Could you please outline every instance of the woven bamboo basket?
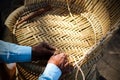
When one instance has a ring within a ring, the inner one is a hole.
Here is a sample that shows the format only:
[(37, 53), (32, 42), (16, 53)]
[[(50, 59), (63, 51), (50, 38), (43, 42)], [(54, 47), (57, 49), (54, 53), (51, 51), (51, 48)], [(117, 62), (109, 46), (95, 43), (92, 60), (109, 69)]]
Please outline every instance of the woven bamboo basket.
[[(73, 71), (65, 75), (62, 75), (61, 80), (81, 80), (82, 78), (80, 73), (79, 70), (82, 69), (87, 80), (87, 76), (91, 68), (103, 55), (103, 51), (105, 46), (114, 33), (118, 28), (120, 17), (120, 1), (118, 0), (66, 0), (25, 0), (24, 5), (20, 7), (10, 14), (5, 23), (6, 25), (14, 35), (16, 40), (15, 42), (18, 44), (23, 45), (30, 46), (34, 46), (44, 41), (48, 43), (53, 46), (57, 47), (60, 51), (68, 53), (69, 57), (69, 61), (73, 66), (74, 67)], [(44, 71), (45, 66), (41, 66), (47, 62), (45, 61), (35, 61), (37, 62), (25, 63), (18, 63), (19, 78), (22, 80), (36, 80), (40, 74)], [(44, 12), (26, 20), (24, 19), (28, 16), (29, 16), (42, 9), (42, 8), (46, 9)]]

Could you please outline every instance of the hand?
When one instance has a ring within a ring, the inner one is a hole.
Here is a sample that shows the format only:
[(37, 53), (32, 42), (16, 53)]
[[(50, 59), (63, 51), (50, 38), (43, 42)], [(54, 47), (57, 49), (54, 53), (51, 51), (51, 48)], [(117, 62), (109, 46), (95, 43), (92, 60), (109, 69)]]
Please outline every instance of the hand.
[(48, 60), (54, 53), (56, 49), (53, 47), (44, 42), (43, 42), (38, 45), (34, 47), (32, 47), (32, 60), (36, 60), (47, 59)]
[(62, 53), (55, 55), (51, 56), (51, 57), (48, 62), (48, 63), (52, 63), (59, 67), (61, 70), (63, 74), (67, 73), (73, 70), (73, 66), (70, 64), (69, 63), (67, 57), (67, 55), (63, 53)]

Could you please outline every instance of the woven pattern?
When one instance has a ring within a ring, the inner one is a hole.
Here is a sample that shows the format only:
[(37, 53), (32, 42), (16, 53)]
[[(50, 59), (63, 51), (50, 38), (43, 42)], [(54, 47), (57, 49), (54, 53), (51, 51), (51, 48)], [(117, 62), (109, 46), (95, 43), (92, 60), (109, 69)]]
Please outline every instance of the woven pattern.
[[(69, 21), (69, 18), (66, 22), (64, 19), (68, 16), (60, 18), (60, 16), (54, 16), (49, 14), (44, 17), (40, 17), (40, 19), (37, 18), (37, 20), (24, 26), (21, 27), (25, 27), (16, 31), (16, 37), (18, 37), (17, 40), (20, 43), (18, 44), (33, 46), (38, 43), (43, 41), (47, 42), (52, 45), (55, 46), (62, 51), (66, 52), (67, 53), (72, 56), (73, 55), (78, 56), (79, 54), (79, 57), (83, 55), (95, 42), (94, 36), (94, 32), (92, 28), (90, 23), (85, 19), (87, 18), (83, 18), (79, 16), (74, 16), (78, 18), (78, 20), (81, 20), (81, 23), (77, 25), (81, 25), (80, 26), (80, 29), (79, 26), (75, 26), (74, 26), (72, 22)], [(56, 10), (61, 11), (63, 10), (59, 9), (56, 9), (55, 8), (55, 12), (57, 12)], [(35, 41), (34, 44), (31, 40)], [(90, 33), (90, 35), (88, 34), (84, 34), (86, 33)], [(84, 26), (82, 25), (83, 23), (84, 25)], [(27, 29), (27, 33), (26, 31)], [(49, 19), (46, 19), (47, 18)], [(81, 49), (82, 48), (84, 49)]]
[[(87, 59), (83, 62), (81, 62), (83, 56), (87, 54), (88, 52), (92, 50), (92, 47), (98, 43), (106, 34), (108, 31), (113, 29), (113, 25), (117, 22), (120, 16), (119, 17), (119, 12), (117, 7), (120, 7), (118, 4), (120, 2), (116, 0), (111, 0), (111, 2), (108, 0), (103, 1), (95, 0), (90, 0), (86, 1), (80, 0), (68, 0), (68, 2), (65, 1), (67, 0), (25, 0), (25, 6), (20, 7), (11, 14), (6, 21), (6, 24), (12, 32), (15, 30), (15, 34), (17, 41), (17, 43), (21, 45), (34, 46), (44, 41), (58, 48), (60, 51), (65, 52), (69, 55), (69, 62), (73, 64), (76, 68), (76, 63), (79, 66), (84, 63), (84, 64), (87, 63)], [(27, 64), (21, 64), (18, 66), (19, 70), (24, 77), (24, 78), (29, 80), (38, 79), (36, 78), (44, 69), (44, 67), (39, 70), (39, 72), (34, 73), (38, 68), (33, 71), (30, 71), (34, 65), (39, 64), (39, 60), (38, 62)], [(50, 5), (52, 9), (51, 9), (47, 11), (43, 14), (37, 16), (30, 19), (26, 20), (19, 24), (16, 24), (19, 22), (27, 16), (31, 15), (33, 13), (39, 9), (43, 8), (44, 7), (48, 5)], [(69, 75), (67, 76), (72, 75), (69, 79), (63, 76), (63, 79), (68, 80), (72, 79), (74, 80), (75, 74), (75, 69), (72, 74), (67, 74)], [(101, 47), (95, 52), (95, 56), (96, 55), (100, 54), (101, 49)], [(68, 7), (67, 2), (69, 5), (70, 11), (69, 10)], [(71, 10), (72, 16), (70, 16), (70, 12)], [(27, 76), (32, 75), (31, 78)], [(99, 58), (95, 58), (98, 59), (102, 56), (100, 55)], [(28, 66), (30, 70), (27, 70)]]

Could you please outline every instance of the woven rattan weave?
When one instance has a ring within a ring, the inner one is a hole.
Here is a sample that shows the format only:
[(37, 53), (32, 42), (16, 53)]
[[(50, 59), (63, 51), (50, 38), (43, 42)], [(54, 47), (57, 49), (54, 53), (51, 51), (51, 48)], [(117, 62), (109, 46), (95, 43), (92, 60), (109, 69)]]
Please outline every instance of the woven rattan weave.
[[(104, 42), (104, 45), (108, 40), (107, 36), (109, 32), (113, 32), (115, 27), (114, 28), (115, 24), (117, 26), (119, 22), (120, 12), (120, 1), (118, 0), (110, 0), (112, 1), (106, 0), (25, 0), (25, 4), (19, 8), (17, 9), (12, 13), (10, 15), (7, 19), (5, 24), (9, 27), (10, 31), (15, 35), (17, 42), (17, 43), (21, 45), (34, 46), (44, 41), (58, 48), (60, 51), (68, 53), (69, 57), (69, 62), (71, 62), (72, 63), (74, 67), (79, 66), (84, 65), (83, 69), (86, 74), (84, 75), (86, 76), (88, 71), (89, 71), (91, 66), (100, 58), (101, 58), (102, 54), (100, 54), (102, 50), (101, 42)], [(21, 79), (27, 80), (25, 79), (32, 80), (37, 79), (39, 75), (43, 71), (45, 66), (44, 67), (39, 64), (44, 64), (44, 61), (40, 61), (36, 62), (28, 63), (23, 63), (18, 65), (18, 69), (21, 75)], [(46, 7), (51, 7), (51, 9), (47, 10), (43, 13), (35, 16), (27, 20), (23, 20), (28, 16), (29, 16), (40, 9), (44, 8)], [(61, 79), (66, 80), (73, 80), (75, 79), (75, 75), (77, 68), (72, 72), (67, 74), (68, 75), (63, 75)], [(91, 54), (85, 58), (88, 53)], [(22, 19), (23, 21), (24, 22), (19, 23)], [(84, 61), (80, 61), (84, 59)], [(80, 78), (76, 79), (79, 80)], [(104, 41), (103, 39), (104, 36)]]

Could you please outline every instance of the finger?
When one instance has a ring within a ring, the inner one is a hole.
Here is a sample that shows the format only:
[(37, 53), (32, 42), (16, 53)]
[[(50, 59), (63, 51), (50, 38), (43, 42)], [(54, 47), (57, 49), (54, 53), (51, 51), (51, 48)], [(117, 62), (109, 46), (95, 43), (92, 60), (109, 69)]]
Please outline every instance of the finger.
[(64, 66), (65, 67), (67, 67), (69, 64), (69, 62), (66, 62)]
[(56, 47), (55, 53), (54, 51), (54, 55), (56, 55), (60, 54), (60, 52)]
[(60, 54), (53, 55), (59, 58), (64, 58), (66, 55), (64, 53), (60, 53)]
[(46, 48), (50, 50), (56, 50), (56, 48), (52, 46), (45, 42), (41, 42), (40, 46), (41, 44), (41, 48), (42, 47)]
[(47, 51), (51, 54), (49, 55), (54, 55), (54, 52), (56, 51), (49, 50)]
[(45, 49), (43, 49), (40, 51), (45, 54), (41, 54), (43, 55), (47, 56), (46, 55), (52, 56), (53, 55), (55, 51), (49, 50), (44, 48)]
[(63, 53), (59, 55), (61, 55), (60, 59), (61, 58), (60, 62), (60, 66), (63, 70), (65, 64), (67, 63), (67, 59), (65, 54)]

